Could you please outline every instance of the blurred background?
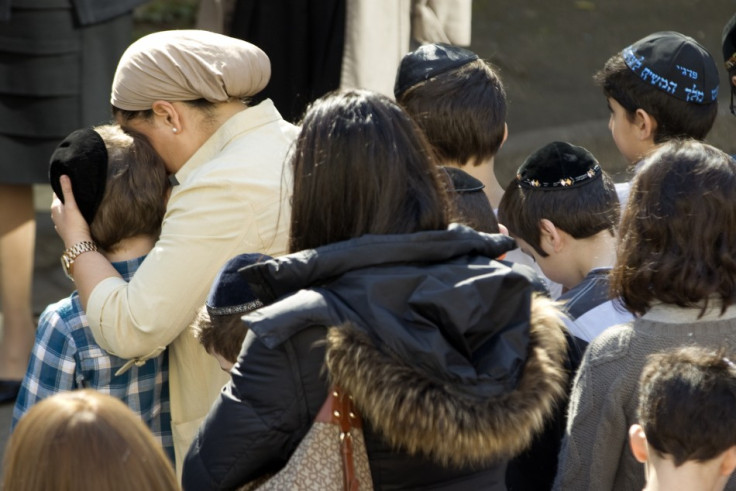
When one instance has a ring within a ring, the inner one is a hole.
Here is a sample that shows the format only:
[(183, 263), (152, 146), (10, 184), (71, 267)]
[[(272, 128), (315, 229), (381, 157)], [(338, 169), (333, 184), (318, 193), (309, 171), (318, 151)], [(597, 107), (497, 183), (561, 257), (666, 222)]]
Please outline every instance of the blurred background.
[[(586, 147), (598, 157), (604, 167), (619, 180), (627, 179), (626, 164), (616, 151), (607, 128), (608, 110), (600, 89), (593, 84), (592, 77), (611, 55), (637, 40), (655, 31), (674, 30), (693, 37), (712, 53), (722, 73), (719, 117), (708, 141), (730, 153), (736, 153), (736, 119), (728, 110), (730, 93), (721, 55), (721, 30), (736, 10), (735, 0), (473, 0), (472, 39), (470, 48), (499, 69), (509, 97), (509, 139), (497, 157), (497, 176), (502, 184), (508, 182), (525, 156), (550, 141), (565, 140)], [(163, 29), (194, 26), (198, 0), (155, 0), (136, 10), (136, 36)]]
[(674, 30), (690, 36), (705, 46), (715, 59), (721, 72), (721, 79), (719, 116), (708, 141), (731, 154), (736, 153), (736, 118), (729, 113), (730, 92), (721, 52), (721, 29), (736, 11), (736, 2), (732, 0), (555, 0), (473, 0), (472, 48), (500, 68), (510, 102), (508, 121), (510, 132), (509, 140), (497, 157), (497, 176), (502, 185), (509, 181), (525, 156), (546, 143), (560, 139), (584, 146), (596, 155), (605, 169), (614, 174), (618, 180), (625, 179), (625, 163), (616, 150), (607, 128), (608, 112), (602, 92), (592, 81), (592, 77), (611, 55), (650, 33), (665, 30)]

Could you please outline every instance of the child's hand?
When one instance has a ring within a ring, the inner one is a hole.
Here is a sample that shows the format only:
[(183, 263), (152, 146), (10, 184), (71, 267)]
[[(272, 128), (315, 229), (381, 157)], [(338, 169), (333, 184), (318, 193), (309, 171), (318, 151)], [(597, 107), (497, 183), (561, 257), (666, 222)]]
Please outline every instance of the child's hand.
[(74, 197), (69, 177), (65, 175), (60, 177), (60, 182), (64, 199), (64, 203), (55, 195), (51, 207), (51, 216), (57, 232), (62, 239), (67, 249), (80, 242), (92, 240), (88, 224), (79, 210)]

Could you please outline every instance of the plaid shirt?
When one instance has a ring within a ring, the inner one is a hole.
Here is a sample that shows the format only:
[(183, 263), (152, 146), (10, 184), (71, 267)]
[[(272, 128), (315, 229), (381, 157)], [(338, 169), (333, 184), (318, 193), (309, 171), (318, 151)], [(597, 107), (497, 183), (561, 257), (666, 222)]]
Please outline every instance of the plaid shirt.
[[(128, 362), (106, 352), (96, 343), (88, 326), (86, 315), (81, 306), (76, 290), (70, 297), (48, 306), (41, 315), (29, 364), (13, 412), (12, 429), (33, 404), (56, 393), (83, 388), (90, 388), (113, 396), (123, 401), (146, 423), (172, 460), (174, 456), (170, 409), (168, 374), (168, 350), (138, 366), (134, 365), (122, 374), (116, 375), (117, 371)], [(143, 261), (145, 256), (131, 260), (112, 263), (126, 281), (130, 279)]]

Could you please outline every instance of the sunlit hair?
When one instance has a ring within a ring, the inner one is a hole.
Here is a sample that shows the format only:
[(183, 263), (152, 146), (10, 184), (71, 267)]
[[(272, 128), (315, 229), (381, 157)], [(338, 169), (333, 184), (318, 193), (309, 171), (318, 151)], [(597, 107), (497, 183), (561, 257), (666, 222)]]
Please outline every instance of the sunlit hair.
[(112, 252), (121, 240), (141, 235), (158, 238), (166, 208), (165, 199), (169, 185), (164, 164), (144, 135), (136, 133), (130, 134), (125, 132), (117, 125), (102, 125), (94, 128), (104, 141), (108, 155), (108, 169), (104, 195), (90, 227), (90, 232), (94, 241), (105, 251)]
[(660, 457), (671, 457), (677, 467), (688, 461), (704, 462), (713, 459), (736, 444), (736, 366), (721, 352), (716, 352), (702, 347), (690, 346), (672, 351), (650, 355), (641, 374), (638, 411), (638, 420), (644, 430), (648, 445), (655, 450)]
[(399, 234), (447, 228), (446, 191), (424, 136), (399, 106), (385, 96), (365, 91), (334, 92), (316, 101), (307, 111), (291, 159), (294, 178), (291, 221), (290, 248), (292, 252), (358, 237), (365, 234)]
[(461, 166), (469, 162), (476, 166), (495, 156), (504, 141), (507, 106), (506, 94), (498, 73), (490, 63), (479, 59), (421, 82), (400, 94), (397, 101), (417, 123), (427, 137), (441, 163), (454, 162)]
[(107, 395), (87, 389), (79, 391), (59, 393), (37, 403), (21, 418), (9, 440), (4, 459), (2, 489), (30, 491), (125, 491), (136, 490), (159, 491), (178, 491), (179, 487), (172, 466), (159, 444), (138, 416), (119, 400)]
[(644, 160), (634, 179), (620, 227), (617, 261), (612, 273), (611, 284), (613, 295), (621, 297), (625, 306), (632, 312), (642, 315), (656, 302), (688, 307), (699, 306), (705, 310), (709, 302), (715, 302), (724, 310), (733, 303), (736, 290), (736, 178), (736, 163), (730, 156), (711, 146), (694, 140), (674, 140), (662, 145)]
[(198, 311), (192, 326), (193, 334), (200, 342), (207, 352), (211, 354), (218, 354), (231, 363), (236, 362), (246, 335), (248, 331), (247, 325), (242, 320), (242, 312), (232, 314), (210, 315), (203, 305)]

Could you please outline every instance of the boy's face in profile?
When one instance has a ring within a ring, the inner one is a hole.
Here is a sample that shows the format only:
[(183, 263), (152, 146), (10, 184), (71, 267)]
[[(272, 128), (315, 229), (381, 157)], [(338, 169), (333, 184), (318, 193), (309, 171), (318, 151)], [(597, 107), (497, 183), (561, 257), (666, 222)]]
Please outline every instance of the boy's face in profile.
[(553, 251), (545, 249), (544, 245), (539, 245), (548, 255), (545, 257), (541, 256), (529, 243), (518, 237), (513, 237), (516, 241), (521, 251), (530, 257), (535, 261), (546, 277), (555, 282), (566, 286), (570, 283), (564, 267), (561, 267), (560, 260), (556, 258)]
[(629, 120), (626, 109), (622, 106), (614, 99), (609, 97), (607, 100), (610, 113), (610, 117), (608, 126), (618, 150), (626, 159), (629, 163), (636, 163), (641, 158), (644, 153), (640, 147), (635, 123)]

